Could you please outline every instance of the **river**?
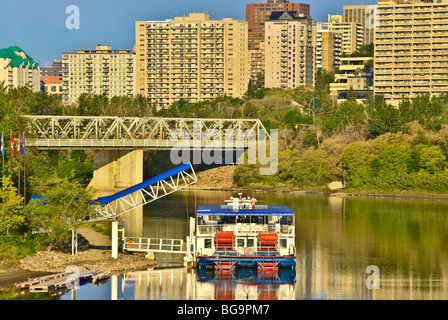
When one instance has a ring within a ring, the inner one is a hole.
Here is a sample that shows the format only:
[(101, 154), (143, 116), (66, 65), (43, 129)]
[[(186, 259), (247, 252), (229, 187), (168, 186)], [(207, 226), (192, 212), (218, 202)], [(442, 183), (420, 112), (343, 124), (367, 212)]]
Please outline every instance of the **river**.
[[(255, 300), (340, 299), (370, 300), (448, 299), (448, 201), (387, 198), (344, 197), (315, 194), (261, 193), (255, 195), (260, 204), (288, 205), (296, 214), (296, 235), (297, 263), (295, 273), (275, 278), (264, 279), (256, 275), (244, 274), (233, 280), (216, 280), (194, 271), (176, 267), (181, 261), (174, 256), (156, 256), (164, 268), (149, 271), (135, 272), (113, 277), (99, 286), (87, 284), (59, 295), (56, 299), (99, 300), (147, 300), (152, 299), (187, 300)], [(125, 221), (126, 234), (134, 236), (132, 226), (141, 225), (136, 229), (145, 237), (185, 239), (189, 230), (187, 217), (194, 215), (196, 205), (220, 204), (237, 193), (224, 191), (183, 191), (168, 196), (146, 206), (142, 217), (137, 217), (138, 221)], [(375, 286), (370, 280), (375, 277)]]

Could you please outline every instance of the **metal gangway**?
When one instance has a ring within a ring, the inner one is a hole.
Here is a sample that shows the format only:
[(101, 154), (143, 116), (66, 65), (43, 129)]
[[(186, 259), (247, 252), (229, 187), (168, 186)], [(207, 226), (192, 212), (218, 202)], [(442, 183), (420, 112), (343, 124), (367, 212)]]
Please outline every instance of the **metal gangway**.
[(160, 253), (179, 254), (184, 255), (184, 261), (187, 265), (193, 261), (194, 257), (194, 253), (196, 250), (196, 246), (194, 233), (195, 227), (195, 218), (190, 217), (190, 228), (189, 235), (186, 236), (186, 242), (182, 239), (155, 238), (135, 237), (126, 237), (123, 227), (123, 251), (141, 253)]
[[(170, 170), (136, 185), (109, 196), (101, 197), (95, 200), (91, 201), (91, 205), (95, 206), (96, 215), (81, 219), (83, 223), (102, 221), (112, 221), (112, 258), (118, 258), (118, 217), (126, 213), (180, 190), (192, 185), (198, 181), (195, 173), (191, 164), (187, 163)], [(130, 251), (135, 251), (180, 253), (190, 255), (191, 251), (190, 248), (195, 244), (188, 239), (194, 239), (191, 233), (186, 242), (180, 239), (169, 239), (168, 244), (166, 239), (127, 238), (129, 247), (124, 247)], [(44, 201), (43, 196), (32, 196), (33, 199)], [(74, 236), (72, 234), (72, 244), (77, 241), (73, 241)], [(124, 234), (124, 230), (121, 230)]]
[(97, 216), (87, 220), (87, 222), (110, 220), (115, 220), (120, 216), (137, 208), (159, 199), (163, 197), (192, 185), (197, 182), (197, 177), (190, 163), (187, 163), (138, 184), (109, 196), (100, 197), (92, 202), (97, 204), (96, 210)]
[[(117, 218), (124, 214), (189, 186), (197, 182), (197, 178), (195, 173), (191, 164), (187, 163), (170, 170), (157, 176), (131, 187), (109, 196), (101, 197), (93, 201), (97, 205), (96, 209), (97, 217), (88, 220), (88, 222), (97, 221), (112, 220), (112, 258), (118, 258), (118, 223)], [(124, 228), (123, 231), (124, 249), (128, 251), (141, 252), (155, 252), (178, 253), (186, 255), (191, 260), (191, 253), (194, 252), (194, 241), (192, 242), (188, 239), (193, 239), (192, 235), (188, 236), (184, 247), (184, 241), (180, 239), (169, 239), (167, 244), (167, 239), (162, 239), (152, 240), (148, 238), (124, 238)]]
[(126, 237), (123, 242), (124, 242), (124, 250), (130, 252), (140, 252), (145, 253), (150, 252), (157, 253), (168, 253), (187, 254), (186, 242), (181, 239), (150, 238), (132, 237)]

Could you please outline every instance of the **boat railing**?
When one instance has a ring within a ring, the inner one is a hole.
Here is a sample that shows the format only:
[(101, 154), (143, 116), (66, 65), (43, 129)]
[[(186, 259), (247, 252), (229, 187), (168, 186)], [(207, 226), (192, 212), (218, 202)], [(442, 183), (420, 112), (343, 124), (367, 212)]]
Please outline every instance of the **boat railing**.
[(241, 233), (270, 233), (285, 234), (290, 235), (294, 234), (294, 227), (290, 225), (270, 224), (263, 224), (265, 225), (257, 224), (223, 224), (210, 223), (198, 225), (198, 234), (201, 235), (213, 234), (221, 232), (232, 232), (236, 234)]

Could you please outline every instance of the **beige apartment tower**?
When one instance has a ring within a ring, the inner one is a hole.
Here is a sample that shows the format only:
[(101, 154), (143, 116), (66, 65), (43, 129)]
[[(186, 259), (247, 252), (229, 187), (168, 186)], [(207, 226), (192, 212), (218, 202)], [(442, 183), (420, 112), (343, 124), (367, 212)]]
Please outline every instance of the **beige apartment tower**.
[(386, 1), (382, 0), (378, 2), (379, 22), (375, 34), (375, 57), (374, 61), (375, 75), (374, 90), (375, 94), (382, 94), (391, 104), (397, 104), (403, 96), (411, 98), (424, 93), (438, 95), (448, 92), (448, 0), (440, 0), (432, 2), (424, 1)]
[(219, 20), (210, 20), (209, 13), (191, 13), (187, 16), (161, 21), (136, 21), (136, 41), (135, 50), (137, 62), (136, 75), (137, 93), (144, 95), (156, 103), (158, 108), (167, 108), (175, 101), (183, 99), (190, 103), (213, 99), (220, 96), (242, 97), (247, 90), (249, 79), (248, 31), (247, 22), (226, 18)]
[(342, 51), (342, 32), (329, 29), (328, 24), (316, 23), (316, 69), (324, 69), (328, 71), (333, 71), (336, 66), (337, 68), (340, 64), (340, 59)]
[(343, 22), (348, 23), (353, 22), (361, 24), (363, 28), (363, 44), (367, 44), (374, 43), (374, 11), (375, 5), (354, 5), (352, 6), (344, 6), (343, 9), (344, 14), (343, 15)]
[(321, 24), (330, 30), (337, 31), (342, 34), (341, 44), (341, 48), (342, 54), (349, 55), (359, 49), (363, 44), (364, 34), (363, 27), (360, 23), (354, 22), (343, 22), (343, 15), (328, 15), (328, 22)]
[(315, 26), (312, 21), (311, 17), (295, 12), (285, 12), (273, 12), (269, 21), (266, 21), (265, 38), (265, 88), (294, 88), (300, 86), (314, 86), (315, 82)]
[(91, 94), (105, 94), (110, 98), (117, 96), (126, 96), (133, 97), (135, 94), (135, 82), (134, 78), (135, 62), (135, 54), (129, 50), (114, 50), (109, 46), (97, 45), (95, 50), (78, 50), (75, 52), (66, 52), (62, 53), (62, 92), (63, 102), (67, 104), (77, 102), (80, 95), (84, 93)]

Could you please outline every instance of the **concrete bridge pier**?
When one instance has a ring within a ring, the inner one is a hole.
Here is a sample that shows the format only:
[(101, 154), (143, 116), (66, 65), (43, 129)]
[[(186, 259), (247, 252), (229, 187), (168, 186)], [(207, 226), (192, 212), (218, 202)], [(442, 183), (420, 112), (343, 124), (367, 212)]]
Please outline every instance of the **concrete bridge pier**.
[[(142, 182), (143, 182), (143, 150), (94, 150), (94, 172), (93, 177), (89, 185), (97, 190), (97, 196), (99, 197), (111, 195)], [(121, 216), (126, 222), (126, 235), (132, 237), (142, 236), (143, 218), (143, 206), (141, 206)]]

